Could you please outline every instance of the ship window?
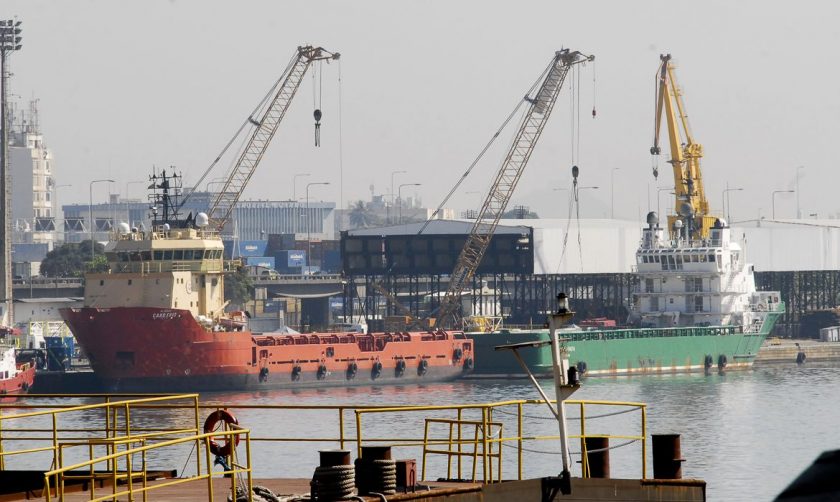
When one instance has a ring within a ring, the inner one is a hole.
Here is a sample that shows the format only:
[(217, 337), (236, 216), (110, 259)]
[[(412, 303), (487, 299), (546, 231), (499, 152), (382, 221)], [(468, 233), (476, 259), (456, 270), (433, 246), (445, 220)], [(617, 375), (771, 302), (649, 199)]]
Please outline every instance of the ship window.
[(653, 293), (654, 291), (654, 283), (653, 279), (646, 279), (645, 282), (645, 292), (648, 293)]
[(159, 261), (163, 260), (163, 251), (161, 250), (155, 250), (154, 253), (154, 260), (158, 260)]
[(334, 357), (334, 347), (327, 347), (326, 350), (326, 357)]
[(100, 280), (99, 283), (100, 286), (104, 286), (104, 280)]
[[(672, 298), (673, 297), (669, 298), (669, 303), (672, 304), (674, 303), (674, 299)], [(176, 303), (177, 305), (177, 302)]]
[(222, 250), (216, 250), (215, 253), (215, 258), (217, 259), (221, 259), (222, 257)]
[(655, 311), (659, 310), (659, 298), (657, 297), (651, 297), (650, 300), (650, 309), (651, 311)]
[(174, 253), (173, 259), (176, 260), (183, 260), (184, 258), (184, 254), (183, 250), (175, 250)]
[(132, 285), (132, 279), (128, 279), (128, 285)]
[(708, 256), (708, 260), (710, 263), (714, 263), (715, 261), (715, 255), (713, 254), (709, 254)]
[(130, 261), (127, 253), (121, 252), (122, 253), (118, 253), (119, 261), (124, 262)]
[(165, 250), (164, 253), (164, 260), (172, 260), (173, 256), (173, 251), (171, 250)]
[(212, 286), (215, 287), (218, 285), (218, 280), (217, 278), (213, 278), (211, 282)]
[(150, 261), (151, 259), (151, 252), (149, 251), (145, 251), (141, 252), (141, 260), (146, 261)]
[(695, 311), (700, 312), (702, 312), (704, 307), (703, 302), (703, 297), (701, 296), (696, 296), (694, 297), (695, 303)]

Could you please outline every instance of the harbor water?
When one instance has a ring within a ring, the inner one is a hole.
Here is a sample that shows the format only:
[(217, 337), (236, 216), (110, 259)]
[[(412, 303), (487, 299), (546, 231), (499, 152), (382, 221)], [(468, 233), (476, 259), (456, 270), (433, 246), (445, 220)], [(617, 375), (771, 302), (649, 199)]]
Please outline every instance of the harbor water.
[[(840, 447), (840, 435), (836, 431), (840, 397), (834, 388), (840, 376), (840, 366), (823, 364), (772, 364), (745, 371), (706, 374), (588, 378), (572, 399), (647, 402), (648, 434), (677, 433), (682, 435), (683, 476), (707, 480), (709, 500), (744, 501), (771, 500), (823, 451)], [(538, 394), (526, 379), (465, 381), (417, 386), (232, 393), (211, 393), (202, 396), (202, 403), (234, 407), (244, 405), (454, 405), (522, 399), (538, 399)], [(235, 412), (241, 424), (251, 429), (253, 438), (337, 438), (337, 413), (333, 410), (274, 410), (242, 409)], [(318, 462), (317, 449), (337, 448), (336, 442), (270, 442), (251, 442), (256, 477), (309, 478)], [(364, 415), (363, 438), (423, 437), (423, 420), (431, 413), (417, 413), (413, 415)], [(522, 465), (525, 478), (559, 473), (561, 465), (557, 440), (526, 442)], [(641, 448), (638, 442), (612, 440), (611, 467), (613, 477), (637, 478), (641, 476)], [(638, 435), (640, 413), (633, 412), (586, 420), (587, 434)], [(156, 452), (149, 456), (149, 467), (195, 473), (195, 454), (190, 447)], [(190, 411), (155, 410), (149, 415), (136, 414), (140, 426), (191, 427)], [(524, 427), (527, 435), (557, 435), (557, 425), (546, 408), (535, 406), (527, 409)], [(503, 479), (517, 477), (515, 441), (503, 449)], [(445, 456), (428, 456), (427, 480), (446, 475)], [(499, 410), (492, 419), (503, 424), (505, 438), (516, 435), (516, 416)], [(7, 468), (37, 468), (44, 458), (7, 462)], [(60, 424), (70, 428), (87, 426), (91, 416), (78, 415)], [(396, 450), (394, 458), (416, 458), (421, 469), (419, 448)], [(347, 411), (344, 425), (346, 437), (355, 436), (355, 416)], [(570, 428), (574, 434), (580, 425), (576, 407), (569, 406)], [(471, 462), (465, 458), (463, 477), (469, 477)], [(571, 441), (572, 453), (580, 451), (579, 441)], [(648, 476), (653, 476), (648, 447)], [(542, 383), (552, 396), (550, 379)], [(587, 410), (588, 417), (605, 410)], [(576, 462), (572, 472), (579, 476), (580, 468)], [(344, 447), (353, 450), (356, 443), (348, 442)], [(7, 451), (15, 445), (3, 443)]]

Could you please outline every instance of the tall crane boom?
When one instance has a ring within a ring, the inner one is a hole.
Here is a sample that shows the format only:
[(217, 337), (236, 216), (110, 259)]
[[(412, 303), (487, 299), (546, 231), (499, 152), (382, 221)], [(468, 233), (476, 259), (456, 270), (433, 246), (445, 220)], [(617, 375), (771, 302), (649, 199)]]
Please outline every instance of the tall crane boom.
[(579, 52), (565, 49), (556, 52), (541, 83), (532, 97), (526, 95), (525, 100), (530, 104), (512, 144), (496, 176), (452, 272), (447, 291), (441, 302), (437, 317), (445, 324), (452, 325), (459, 315), (461, 295), (477, 269), (486, 251), (509, 201), (539, 138), (554, 106), (567, 74), (573, 65), (593, 60), (595, 56), (586, 56)]
[[(703, 146), (695, 142), (690, 129), (681, 91), (677, 85), (674, 66), (671, 62), (671, 54), (660, 56), (661, 63), (658, 71), (657, 98), (655, 113), (655, 123), (654, 144), (651, 150), (651, 155), (659, 155), (661, 151), (659, 140), (662, 118), (665, 114), (670, 146), (672, 167), (675, 184), (675, 214), (668, 216), (668, 230), (674, 233), (676, 221), (681, 221), (687, 237), (693, 239), (703, 239), (708, 237), (710, 228), (714, 225), (716, 218), (709, 215), (709, 206), (704, 191), (700, 166), (700, 160), (703, 155)], [(654, 177), (658, 176), (658, 172), (654, 169)]]
[(281, 82), (269, 105), (258, 119), (252, 116), (248, 119), (255, 128), (240, 156), (227, 178), (222, 189), (215, 196), (208, 213), (211, 227), (221, 231), (227, 222), (246, 185), (256, 169), (298, 89), (308, 68), (313, 62), (321, 60), (336, 60), (341, 56), (337, 53), (332, 53), (320, 47), (304, 46), (298, 47), (296, 55), (281, 78)]

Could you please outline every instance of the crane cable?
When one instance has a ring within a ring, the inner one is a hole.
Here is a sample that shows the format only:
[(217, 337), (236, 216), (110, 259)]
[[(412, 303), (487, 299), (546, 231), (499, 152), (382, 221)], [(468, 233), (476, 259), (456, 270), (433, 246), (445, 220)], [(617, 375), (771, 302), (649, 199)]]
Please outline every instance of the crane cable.
[(297, 60), (298, 56), (297, 54), (291, 58), (286, 68), (281, 75), (264, 96), (249, 116), (245, 119), (240, 127), (227, 143), (221, 151), (195, 184), (193, 190), (184, 197), (181, 202), (178, 209), (184, 206), (190, 197), (203, 182), (227, 152), (230, 147), (236, 140), (248, 125), (255, 126), (260, 125), (253, 119), (264, 107), (274, 93), (276, 88), (280, 85), (284, 78), (289, 72)]
[[(339, 144), (339, 188), (340, 208), (344, 209), (343, 200), (343, 145), (342, 122), (342, 83), (341, 60), (340, 58), (338, 61), (338, 126), (339, 138), (338, 136)], [(343, 230), (341, 227), (339, 230)]]
[(526, 93), (524, 97), (520, 99), (515, 107), (470, 165), (458, 181), (449, 192), (441, 203), (416, 234), (420, 235), (427, 227), (440, 213), (446, 204), (469, 175), (473, 169), (483, 157), (508, 124), (517, 113), (524, 103), (529, 102), (529, 97), (540, 84), (552, 67), (557, 61), (553, 59), (532, 85)]

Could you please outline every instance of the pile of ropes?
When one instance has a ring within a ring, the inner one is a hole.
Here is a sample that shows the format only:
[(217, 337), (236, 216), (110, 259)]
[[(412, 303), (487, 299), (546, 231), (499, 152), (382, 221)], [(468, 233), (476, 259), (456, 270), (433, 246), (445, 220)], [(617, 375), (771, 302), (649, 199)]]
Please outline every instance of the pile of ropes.
[(383, 495), (391, 495), (396, 493), (396, 460), (377, 460), (367, 461), (362, 458), (355, 460), (356, 470), (356, 484), (360, 494)]
[(316, 467), (314, 475), (311, 482), (312, 495), (315, 500), (323, 500), (328, 501), (345, 499), (354, 495), (355, 489), (355, 469), (353, 465), (335, 465), (337, 466)]

